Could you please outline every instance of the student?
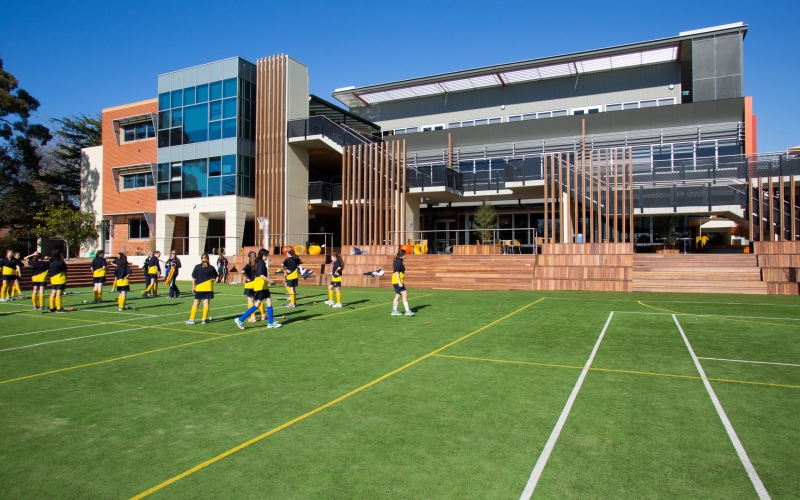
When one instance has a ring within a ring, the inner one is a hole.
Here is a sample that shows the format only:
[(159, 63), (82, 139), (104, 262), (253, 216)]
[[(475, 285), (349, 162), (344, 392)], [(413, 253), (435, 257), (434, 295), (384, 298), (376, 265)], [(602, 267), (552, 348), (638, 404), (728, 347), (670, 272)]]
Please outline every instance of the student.
[[(253, 251), (248, 252), (248, 263), (243, 268), (241, 272), (245, 279), (244, 288), (244, 294), (247, 298), (248, 302), (248, 308), (253, 306), (255, 293), (254, 289), (255, 281), (255, 274), (258, 263), (257, 262), (257, 254)], [(261, 313), (261, 320), (266, 321), (265, 307), (263, 301), (259, 306), (259, 310)], [(254, 313), (248, 318), (248, 322), (255, 322), (257, 321), (255, 313)]]
[[(177, 277), (179, 273), (179, 270), (182, 266), (180, 259), (176, 256), (176, 251), (171, 251), (169, 259), (166, 261), (167, 275), (168, 280), (167, 285), (169, 288), (168, 298), (181, 298), (181, 293), (177, 285)], [(172, 273), (170, 278), (170, 272)]]
[(0, 260), (0, 267), (2, 267), (2, 288), (0, 291), (0, 301), (4, 302), (12, 299), (11, 298), (11, 290), (16, 277), (16, 270), (13, 266), (11, 260), (13, 256), (13, 250), (7, 250), (5, 255)]
[[(331, 280), (328, 286), (328, 292), (329, 300), (324, 303), (335, 308), (342, 308), (341, 299), (341, 288), (344, 265), (342, 257), (337, 253), (332, 253), (332, 261)], [(334, 291), (334, 287), (336, 291), (336, 302), (333, 301)]]
[(21, 291), (20, 284), (21, 273), (21, 269), (23, 264), (20, 252), (15, 252), (11, 258), (11, 262), (15, 269), (15, 279), (12, 285), (12, 289), (10, 293), (11, 296), (16, 299), (23, 299), (25, 298)]
[(119, 253), (117, 258), (114, 260), (116, 267), (114, 272), (115, 284), (116, 288), (119, 293), (118, 300), (118, 307), (120, 311), (124, 310), (127, 294), (130, 290), (129, 278), (132, 273), (132, 271), (128, 264), (127, 258), (124, 253)]
[(391, 315), (403, 315), (397, 309), (399, 299), (402, 298), (406, 316), (414, 316), (415, 313), (409, 308), (406, 288), (404, 284), (405, 271), (405, 267), (403, 262), (406, 256), (405, 250), (401, 249), (397, 253), (394, 262), (392, 278), (392, 283), (396, 294), (393, 303), (393, 309)]
[(42, 255), (38, 251), (26, 257), (28, 266), (32, 266), (32, 283), (33, 287), (32, 294), (32, 302), (35, 310), (44, 309), (44, 304), (43, 300), (44, 290), (46, 286), (46, 281), (49, 271), (49, 262), (43, 259)]
[(49, 264), (49, 276), (51, 288), (51, 292), (49, 300), (50, 312), (61, 313), (65, 312), (62, 308), (62, 301), (66, 286), (67, 274), (67, 267), (64, 261), (60, 250), (57, 249), (52, 252), (51, 260)]
[(108, 269), (108, 264), (105, 258), (104, 250), (97, 251), (96, 257), (92, 261), (91, 266), (93, 273), (93, 280), (94, 288), (93, 292), (94, 298), (94, 303), (102, 303), (102, 289)]
[(227, 283), (228, 267), (229, 263), (228, 259), (224, 256), (224, 252), (220, 252), (217, 263), (218, 279), (218, 283)]
[(147, 255), (141, 266), (144, 272), (145, 284), (146, 288), (141, 297), (149, 298), (150, 297), (149, 293), (152, 289), (152, 278), (149, 272), (150, 259), (153, 257), (153, 253), (151, 250)]
[[(146, 298), (153, 297), (161, 297), (158, 293), (158, 281), (161, 271), (160, 262), (159, 258), (161, 254), (157, 251), (155, 252), (149, 252), (143, 266), (145, 273), (145, 281), (147, 285), (146, 289), (142, 296)], [(152, 295), (150, 294), (151, 290), (154, 291)]]
[[(113, 293), (117, 292), (116, 285), (116, 281), (115, 279), (112, 283), (112, 287), (110, 291), (110, 293)], [(112, 264), (116, 267), (117, 266), (119, 266), (119, 258), (117, 257), (112, 260)]]
[(217, 271), (210, 265), (208, 253), (201, 254), (201, 263), (196, 265), (192, 273), (192, 291), (194, 294), (194, 301), (191, 310), (189, 319), (185, 323), (190, 325), (195, 324), (195, 319), (199, 303), (203, 300), (203, 308), (201, 324), (207, 324), (212, 318), (208, 316), (210, 305), (210, 300), (214, 298), (213, 285), (218, 276)]
[(261, 306), (262, 302), (266, 302), (266, 308), (268, 319), (268, 328), (278, 328), (282, 326), (280, 323), (275, 322), (269, 288), (269, 271), (267, 261), (269, 254), (267, 250), (262, 248), (258, 251), (256, 269), (254, 275), (254, 305), (250, 306), (244, 314), (234, 320), (238, 328), (244, 330), (244, 321), (256, 311)]
[(288, 250), (288, 256), (283, 263), (283, 270), (285, 278), (285, 286), (289, 295), (290, 303), (285, 307), (292, 308), (296, 307), (296, 289), (298, 285), (299, 277), (299, 266), (302, 262), (293, 250)]
[(155, 266), (156, 270), (156, 274), (153, 283), (153, 297), (160, 297), (160, 294), (158, 292), (158, 284), (161, 273), (160, 261), (161, 253), (160, 251), (155, 251), (153, 260), (150, 262)]

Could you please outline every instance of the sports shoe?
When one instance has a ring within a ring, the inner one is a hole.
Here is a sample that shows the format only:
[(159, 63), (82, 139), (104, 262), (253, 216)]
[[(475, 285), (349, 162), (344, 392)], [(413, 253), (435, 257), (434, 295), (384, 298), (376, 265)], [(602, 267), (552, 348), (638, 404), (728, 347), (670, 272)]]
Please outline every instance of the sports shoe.
[(414, 316), (415, 314), (414, 312), (409, 309), (405, 311), (405, 316)]
[(280, 328), (282, 325), (280, 323), (274, 322), (273, 323), (269, 323), (267, 326), (267, 328)]
[(66, 313), (66, 311), (62, 309), (59, 309), (53, 312), (57, 313)]
[(332, 305), (333, 308), (341, 308), (343, 307), (341, 303), (337, 303)]
[(291, 303), (286, 305), (283, 307), (290, 308), (295, 308), (296, 306), (296, 304), (291, 304)]
[(400, 316), (403, 314), (396, 310), (393, 310), (391, 314), (393, 316)]
[(190, 319), (184, 322), (186, 323), (184, 324), (193, 325), (195, 324), (195, 321), (191, 319)]
[(148, 294), (142, 294), (141, 297), (144, 298), (150, 298), (150, 295)]
[(244, 330), (245, 328), (244, 323), (242, 322), (237, 318), (234, 319), (234, 320), (236, 324), (239, 329)]
[(5, 298), (1, 298), (3, 299), (0, 299), (0, 302), (6, 302), (10, 299)]
[(214, 318), (209, 318), (205, 320), (203, 320), (202, 319), (201, 324), (207, 324)]
[(324, 300), (324, 304), (329, 306), (333, 306), (334, 302), (330, 300), (326, 300), (325, 302)]
[(125, 309), (121, 308), (118, 308), (119, 311), (123, 311)]

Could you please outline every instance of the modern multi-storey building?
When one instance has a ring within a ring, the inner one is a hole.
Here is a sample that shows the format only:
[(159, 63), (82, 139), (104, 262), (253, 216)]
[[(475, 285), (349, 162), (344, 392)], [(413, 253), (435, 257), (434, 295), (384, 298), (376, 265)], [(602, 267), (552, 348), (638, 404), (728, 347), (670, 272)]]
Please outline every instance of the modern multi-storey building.
[(96, 210), (110, 229), (105, 246), (115, 251), (130, 249), (154, 236), (156, 247), (191, 255), (224, 247), (231, 254), (258, 239), (257, 217), (269, 218), (274, 245), (324, 242), (329, 246), (397, 244), (411, 238), (429, 240), (432, 251), (477, 242), (483, 233), (471, 232), (475, 208), (484, 201), (496, 206), (499, 232), (490, 238), (511, 241), (523, 251), (533, 251), (537, 242), (634, 241), (645, 247), (668, 237), (687, 236), (714, 214), (746, 228), (746, 240), (797, 239), (797, 161), (781, 155), (758, 155), (756, 122), (751, 98), (745, 95), (743, 49), (747, 26), (739, 23), (686, 32), (669, 38), (374, 85), (336, 89), (333, 94), (348, 110), (309, 94), (307, 67), (284, 54), (261, 59), (254, 65), (238, 57), (158, 76), (157, 99), (104, 110), (104, 143), (101, 150), (87, 150), (83, 208)]

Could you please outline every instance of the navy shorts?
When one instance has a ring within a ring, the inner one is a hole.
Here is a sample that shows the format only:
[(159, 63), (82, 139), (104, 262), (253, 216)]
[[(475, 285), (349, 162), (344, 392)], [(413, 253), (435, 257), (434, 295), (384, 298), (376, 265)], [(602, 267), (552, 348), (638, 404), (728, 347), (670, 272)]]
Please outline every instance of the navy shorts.
[(401, 292), (406, 291), (405, 285), (403, 284), (393, 284), (394, 290), (396, 294), (400, 294)]
[(149, 285), (150, 283), (158, 280), (158, 275), (155, 275), (145, 274), (145, 284)]
[(267, 289), (259, 291), (255, 291), (254, 296), (254, 300), (257, 301), (262, 301), (271, 298), (270, 291)]
[(195, 300), (199, 300), (212, 299), (214, 298), (214, 292), (195, 292), (194, 297)]
[(333, 287), (341, 287), (342, 282), (340, 281), (331, 281), (330, 285)]
[(254, 297), (255, 293), (256, 292), (252, 289), (244, 289), (244, 295), (248, 297)]
[(105, 283), (105, 277), (94, 277), (93, 279), (93, 283)]
[(130, 290), (130, 286), (128, 285), (124, 285), (126, 286), (119, 286), (117, 287), (117, 291), (122, 292), (129, 292)]
[(297, 287), (298, 285), (299, 279), (294, 279), (290, 280), (286, 280), (286, 282), (285, 286), (290, 287)]
[(18, 279), (16, 275), (3, 275), (3, 281), (6, 282), (13, 282)]
[(32, 284), (33, 287), (44, 287), (46, 286), (46, 282), (42, 281), (33, 281)]
[(62, 291), (64, 291), (66, 288), (66, 284), (60, 284), (58, 285), (51, 285), (51, 290)]

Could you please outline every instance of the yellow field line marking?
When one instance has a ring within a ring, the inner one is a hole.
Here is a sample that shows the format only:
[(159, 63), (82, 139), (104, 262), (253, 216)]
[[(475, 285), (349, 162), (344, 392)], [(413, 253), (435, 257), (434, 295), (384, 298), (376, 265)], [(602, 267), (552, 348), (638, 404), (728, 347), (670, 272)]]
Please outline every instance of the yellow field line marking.
[[(170, 328), (159, 326), (145, 326), (142, 328), (150, 328), (162, 330), (166, 330), (180, 332), (198, 334), (210, 335), (214, 335), (222, 337), (230, 336), (230, 334), (223, 334), (210, 332), (206, 332), (197, 330), (188, 330), (184, 329)], [(133, 326), (139, 326), (137, 325), (130, 325)]]
[[(144, 325), (138, 325), (131, 323), (126, 324), (130, 326), (144, 329), (149, 328), (164, 330), (175, 331), (187, 333), (211, 335), (217, 335), (226, 336), (226, 334), (220, 334), (208, 332), (177, 329), (160, 326)], [(58, 317), (59, 320), (73, 321), (90, 323), (97, 326), (104, 325), (119, 325), (119, 322), (107, 322), (74, 318), (68, 318)], [(24, 314), (20, 316), (36, 317), (37, 316)]]
[[(388, 303), (383, 303), (365, 307), (326, 315), (322, 318), (309, 318), (308, 322), (309, 321), (313, 321), (320, 320), (330, 317), (354, 312), (383, 306), (393, 304), (393, 302), (386, 302)], [(408, 299), (409, 301), (420, 298), (427, 297), (434, 294), (425, 294), (423, 295), (418, 295)]]
[(771, 323), (747, 320), (729, 318), (721, 316), (705, 315), (701, 315), (668, 310), (666, 309), (660, 308), (646, 304), (641, 301), (636, 301), (641, 305), (653, 309), (667, 312), (673, 314), (685, 316), (691, 316), (704, 318), (717, 319), (725, 321), (729, 321), (764, 325), (773, 326), (779, 326), (793, 328), (800, 328), (800, 325), (795, 325), (776, 323)]
[(402, 366), (364, 385), (289, 421), (220, 454), (131, 498), (131, 500), (139, 500), (176, 482), (243, 449), (295, 424), (364, 390), (452, 346), (544, 300), (542, 298), (518, 309), (464, 336)]
[[(558, 368), (573, 369), (582, 369), (585, 367), (577, 366), (518, 361), (510, 360), (501, 360), (485, 358), (445, 355), (437, 354), (436, 357), (500, 363), (527, 365)], [(702, 378), (698, 376), (659, 373), (606, 368), (590, 367), (589, 370), (595, 371), (630, 374), (676, 378), (702, 380)], [(714, 378), (706, 378), (711, 381), (777, 387), (800, 389), (800, 386), (749, 381)]]

